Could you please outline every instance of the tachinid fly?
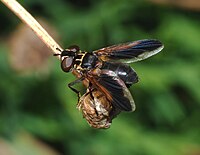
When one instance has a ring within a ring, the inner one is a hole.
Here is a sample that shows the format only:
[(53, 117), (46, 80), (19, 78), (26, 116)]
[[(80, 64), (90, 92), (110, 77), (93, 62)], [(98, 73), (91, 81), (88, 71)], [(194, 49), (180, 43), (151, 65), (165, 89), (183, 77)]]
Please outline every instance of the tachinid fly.
[[(156, 54), (162, 50), (164, 46), (160, 41), (152, 39), (145, 39), (121, 44), (103, 48), (92, 52), (81, 51), (78, 46), (74, 45), (64, 50), (57, 54), (53, 54), (56, 56), (60, 56), (61, 63), (61, 67), (64, 72), (72, 72), (78, 79), (68, 84), (69, 88), (71, 88), (78, 96), (78, 103), (77, 107), (82, 113), (84, 117), (87, 121), (89, 125), (95, 128), (109, 128), (113, 119), (122, 111), (135, 111), (135, 104), (132, 96), (128, 88), (133, 84), (138, 82), (138, 77), (136, 73), (128, 64), (134, 62), (142, 60)], [(74, 88), (73, 89), (73, 85), (82, 81), (87, 89), (84, 95), (82, 97), (79, 91)]]

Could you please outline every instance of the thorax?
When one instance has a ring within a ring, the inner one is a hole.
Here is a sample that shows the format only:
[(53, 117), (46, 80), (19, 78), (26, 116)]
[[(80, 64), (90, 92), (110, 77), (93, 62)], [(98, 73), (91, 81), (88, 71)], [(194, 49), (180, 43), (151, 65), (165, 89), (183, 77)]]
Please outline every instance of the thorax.
[(74, 61), (74, 67), (77, 71), (78, 70), (82, 71), (91, 69), (95, 67), (98, 61), (98, 60), (97, 56), (92, 53), (82, 51), (82, 52), (79, 53), (75, 56)]

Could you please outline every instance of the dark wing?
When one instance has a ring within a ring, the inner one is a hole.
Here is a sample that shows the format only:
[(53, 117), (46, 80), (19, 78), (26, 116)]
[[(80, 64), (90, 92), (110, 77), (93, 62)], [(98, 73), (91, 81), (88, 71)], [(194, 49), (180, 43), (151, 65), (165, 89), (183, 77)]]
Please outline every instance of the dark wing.
[(123, 81), (112, 71), (110, 70), (101, 70), (101, 71), (100, 75), (94, 75), (91, 77), (89, 77), (89, 79), (93, 86), (94, 84), (98, 90), (104, 93), (107, 98), (112, 104), (114, 107), (124, 111), (134, 111), (135, 109), (135, 105), (134, 101), (130, 92)]
[(147, 58), (158, 53), (159, 52), (164, 48), (163, 44), (159, 41), (154, 39), (147, 39), (143, 40), (140, 40), (132, 42), (125, 43), (117, 45), (112, 45), (114, 46), (106, 47), (92, 52), (95, 54), (103, 61), (120, 61), (128, 63), (139, 61)]

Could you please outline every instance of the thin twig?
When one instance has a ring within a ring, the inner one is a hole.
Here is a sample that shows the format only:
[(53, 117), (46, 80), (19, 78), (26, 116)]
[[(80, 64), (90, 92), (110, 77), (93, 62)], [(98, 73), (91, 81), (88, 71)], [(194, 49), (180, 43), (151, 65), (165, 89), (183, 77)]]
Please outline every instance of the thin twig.
[[(33, 30), (36, 34), (47, 46), (49, 48), (56, 54), (60, 53), (63, 49), (46, 31), (32, 16), (29, 12), (28, 12), (15, 0), (1, 0), (2, 2), (3, 3), (13, 12), (28, 26)], [(72, 72), (75, 76), (79, 77), (80, 75), (74, 71)], [(86, 85), (88, 85), (88, 82), (84, 81), (82, 82)], [(60, 58), (60, 55), (56, 56), (59, 58)], [(61, 50), (58, 50), (59, 49)]]
[(58, 48), (62, 50), (62, 49), (55, 41), (46, 31), (31, 15), (31, 14), (26, 11), (16, 0), (1, 0), (2, 2), (3, 3), (13, 12), (25, 23), (33, 30), (36, 34), (47, 46), (49, 48), (55, 53), (59, 53), (60, 51), (59, 52)]

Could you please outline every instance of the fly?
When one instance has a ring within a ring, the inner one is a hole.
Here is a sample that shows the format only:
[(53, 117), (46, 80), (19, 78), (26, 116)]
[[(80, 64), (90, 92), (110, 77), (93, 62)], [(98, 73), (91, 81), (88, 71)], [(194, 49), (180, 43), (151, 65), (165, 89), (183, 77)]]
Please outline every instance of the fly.
[[(89, 125), (95, 128), (109, 128), (113, 119), (122, 111), (130, 112), (135, 110), (135, 104), (132, 96), (128, 88), (132, 85), (138, 82), (138, 78), (137, 74), (134, 69), (129, 66), (128, 64), (133, 62), (140, 61), (158, 53), (164, 48), (163, 44), (159, 40), (151, 39), (145, 39), (111, 46), (107, 47), (91, 52), (82, 51), (79, 47), (75, 45), (68, 48), (64, 50), (57, 54), (54, 54), (54, 56), (60, 55), (61, 67), (64, 72), (72, 72), (77, 78), (76, 80), (68, 84), (69, 88), (73, 90), (78, 96), (78, 102), (77, 106), (79, 110), (81, 110), (84, 117), (87, 121)], [(87, 89), (85, 94), (81, 97), (80, 91), (77, 90), (72, 86), (79, 82), (83, 82), (83, 83)]]

